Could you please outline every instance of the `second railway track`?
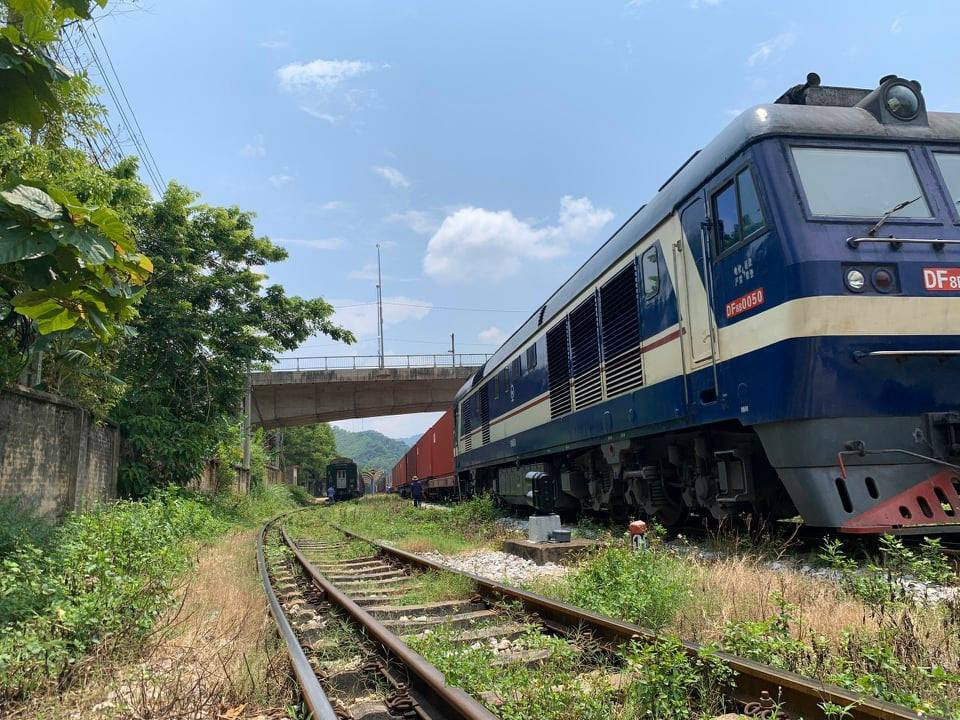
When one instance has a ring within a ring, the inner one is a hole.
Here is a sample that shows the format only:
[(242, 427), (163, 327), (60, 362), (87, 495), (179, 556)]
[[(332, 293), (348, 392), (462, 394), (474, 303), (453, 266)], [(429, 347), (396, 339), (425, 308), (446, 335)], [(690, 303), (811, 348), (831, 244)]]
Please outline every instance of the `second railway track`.
[[(471, 695), (447, 683), (443, 674), (410, 646), (429, 646), (432, 639), (441, 638), (448, 648), (467, 647), (484, 649), (492, 674), (511, 675), (536, 685), (538, 668), (556, 665), (559, 656), (566, 665), (566, 679), (586, 692), (599, 689), (616, 710), (626, 710), (635, 665), (623, 660), (632, 650), (662, 643), (663, 639), (644, 629), (448, 567), (329, 525), (323, 539), (291, 538), (280, 523), (264, 536), (273, 541), (276, 560), (265, 577), (277, 586), (280, 603), (315, 677), (333, 700), (331, 705), (338, 718), (384, 719), (397, 717), (490, 719), (517, 713), (508, 694), (474, 686)], [(723, 702), (709, 703), (751, 717), (816, 720), (830, 717), (824, 708), (847, 708), (843, 717), (855, 720), (918, 720), (921, 716), (908, 709), (724, 653), (711, 653), (712, 663), (724, 667), (724, 683), (713, 688), (724, 695)], [(426, 601), (425, 586), (447, 572), (470, 590), (454, 600)], [(703, 649), (683, 642), (674, 647), (696, 663)], [(546, 685), (545, 692), (560, 692), (562, 687)], [(297, 675), (307, 701), (308, 692), (298, 670)], [(343, 636), (349, 626), (353, 639)]]

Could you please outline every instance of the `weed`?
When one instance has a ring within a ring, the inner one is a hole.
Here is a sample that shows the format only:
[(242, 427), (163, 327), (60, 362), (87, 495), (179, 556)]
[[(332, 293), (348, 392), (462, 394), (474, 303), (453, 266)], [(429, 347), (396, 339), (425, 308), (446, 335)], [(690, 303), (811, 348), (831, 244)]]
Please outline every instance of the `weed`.
[(586, 557), (575, 571), (555, 582), (549, 593), (575, 605), (612, 617), (643, 625), (655, 630), (668, 625), (681, 605), (690, 599), (693, 580), (692, 570), (682, 559), (665, 550), (658, 548), (639, 553), (620, 546), (610, 546)]
[(632, 677), (627, 693), (627, 702), (634, 705), (642, 716), (665, 720), (685, 720), (694, 716), (719, 714), (725, 710), (723, 699), (734, 685), (732, 671), (708, 648), (692, 657), (675, 638), (641, 645), (635, 642), (625, 649), (625, 671)]
[(367, 537), (395, 543), (398, 548), (419, 552), (437, 551), (448, 555), (490, 544), (501, 532), (494, 521), (498, 515), (489, 497), (476, 497), (447, 509), (426, 507), (417, 509), (409, 502), (394, 495), (378, 494), (355, 501), (338, 503), (321, 513), (306, 513), (291, 519), (289, 525), (305, 535), (316, 537), (326, 523), (335, 523)]
[(471, 580), (461, 575), (440, 571), (430, 570), (416, 576), (417, 585), (396, 601), (398, 605), (411, 605), (467, 598), (476, 593), (476, 584)]

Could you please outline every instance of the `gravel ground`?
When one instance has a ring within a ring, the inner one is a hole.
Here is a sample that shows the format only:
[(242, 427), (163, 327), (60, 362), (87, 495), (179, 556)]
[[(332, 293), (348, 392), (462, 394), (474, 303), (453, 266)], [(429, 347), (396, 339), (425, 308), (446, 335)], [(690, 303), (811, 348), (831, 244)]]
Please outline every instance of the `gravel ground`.
[(430, 560), (447, 565), (454, 569), (472, 573), (495, 581), (513, 585), (521, 585), (542, 577), (556, 577), (566, 573), (569, 568), (551, 563), (538, 565), (532, 561), (499, 551), (485, 550), (478, 550), (454, 555), (446, 555), (436, 552), (423, 553), (422, 556)]

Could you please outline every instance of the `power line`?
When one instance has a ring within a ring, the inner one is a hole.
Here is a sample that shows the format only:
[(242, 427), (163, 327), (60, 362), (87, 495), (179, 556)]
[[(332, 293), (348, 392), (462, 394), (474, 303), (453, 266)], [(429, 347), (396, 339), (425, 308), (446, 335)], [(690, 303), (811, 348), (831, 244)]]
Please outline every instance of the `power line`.
[[(122, 153), (116, 150), (116, 140), (112, 135), (105, 113), (100, 128), (96, 133), (84, 133), (83, 140), (88, 146), (95, 162), (102, 168), (101, 160), (111, 164), (122, 158)], [(73, 74), (79, 74), (82, 70), (82, 63), (74, 45), (65, 32), (62, 39), (70, 45), (74, 58), (72, 60), (70, 52), (62, 42), (58, 45), (51, 46), (54, 55), (58, 63), (68, 68)], [(110, 157), (113, 152), (115, 157)]]
[[(471, 308), (421, 304), (390, 302), (384, 300), (383, 305), (419, 308), (435, 310), (463, 311), (468, 312), (475, 312), (529, 313), (529, 310), (486, 308)], [(371, 303), (361, 303), (333, 306), (336, 309), (341, 309), (371, 306), (378, 304), (373, 302)]]
[[(138, 136), (125, 111), (119, 95), (114, 88), (106, 69), (87, 33), (82, 25), (77, 25), (80, 35), (89, 51), (110, 96), (125, 128), (136, 149), (138, 154), (143, 162), (143, 166), (159, 196), (163, 191), (164, 183), (158, 169), (151, 163), (152, 153), (144, 149), (147, 145), (144, 137)], [(117, 83), (126, 99), (125, 91), (124, 93), (119, 79), (114, 70), (114, 75)], [(128, 102), (127, 106), (133, 116), (133, 111)], [(138, 122), (135, 127), (139, 128)]]
[[(120, 91), (133, 119), (150, 159), (158, 177), (163, 181), (163, 175), (160, 170), (150, 147), (143, 132), (136, 115), (128, 99), (123, 86), (117, 73), (110, 54), (95, 21), (92, 22), (97, 31), (96, 34), (102, 48), (119, 87)], [(166, 184), (164, 181), (164, 188)]]

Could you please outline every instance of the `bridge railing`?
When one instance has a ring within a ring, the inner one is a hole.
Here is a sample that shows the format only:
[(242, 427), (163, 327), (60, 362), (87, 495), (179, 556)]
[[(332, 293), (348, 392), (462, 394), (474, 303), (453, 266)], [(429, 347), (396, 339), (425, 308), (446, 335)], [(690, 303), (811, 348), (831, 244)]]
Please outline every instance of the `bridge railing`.
[(402, 368), (476, 367), (482, 365), (490, 356), (489, 354), (473, 353), (447, 353), (428, 355), (386, 355), (381, 359), (380, 355), (349, 356), (286, 357), (278, 359), (274, 366), (274, 370), (316, 370)]

